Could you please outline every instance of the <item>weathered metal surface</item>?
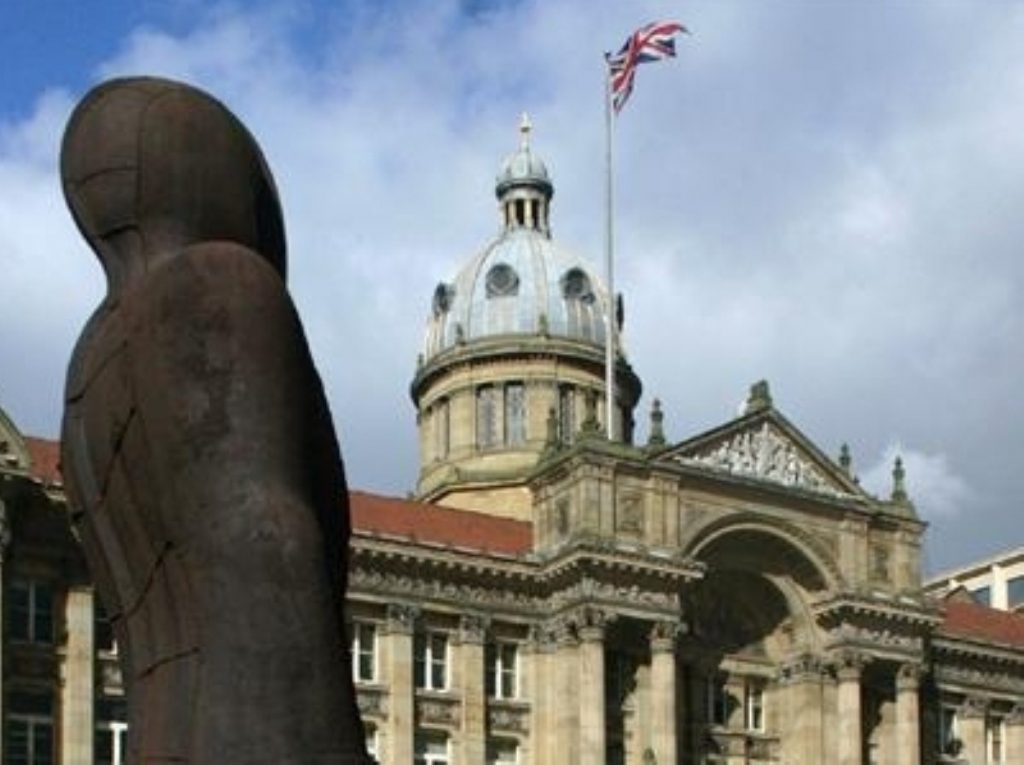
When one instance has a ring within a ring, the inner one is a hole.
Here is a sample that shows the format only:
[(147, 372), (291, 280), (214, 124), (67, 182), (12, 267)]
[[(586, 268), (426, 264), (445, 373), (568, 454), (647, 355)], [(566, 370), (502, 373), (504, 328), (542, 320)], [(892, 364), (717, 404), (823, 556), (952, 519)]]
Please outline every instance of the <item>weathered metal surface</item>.
[(272, 178), (255, 140), (227, 109), (205, 93), (176, 82), (139, 77), (103, 83), (85, 97), (68, 121), (60, 165), (65, 195), (80, 230), (102, 261), (110, 291), (86, 326), (71, 359), (67, 383), (62, 460), (67, 489), (86, 556), (121, 647), (128, 695), (130, 759), (136, 762), (229, 763), (367, 763), (343, 635), (343, 599), (349, 529), (344, 474), (330, 414), (297, 314), (285, 286), (285, 241), (281, 211)]

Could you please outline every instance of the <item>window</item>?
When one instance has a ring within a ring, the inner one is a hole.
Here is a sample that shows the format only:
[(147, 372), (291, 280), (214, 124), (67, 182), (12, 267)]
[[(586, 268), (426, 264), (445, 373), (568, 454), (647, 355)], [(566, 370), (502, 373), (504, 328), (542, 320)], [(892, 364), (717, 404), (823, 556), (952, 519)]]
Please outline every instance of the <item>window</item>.
[(414, 765), (446, 765), (450, 762), (448, 752), (448, 739), (446, 735), (441, 733), (423, 733), (416, 735), (414, 742)]
[(942, 707), (940, 711), (939, 720), (939, 745), (941, 754), (955, 756), (959, 754), (961, 747), (961, 743), (958, 736), (958, 726), (956, 709), (952, 707)]
[(584, 271), (578, 268), (573, 268), (566, 272), (563, 276), (561, 281), (562, 285), (563, 297), (569, 300), (580, 300), (585, 302), (589, 302), (593, 301), (593, 294), (591, 285), (589, 279)]
[(95, 647), (98, 652), (117, 655), (117, 646), (111, 621), (98, 598), (95, 602), (94, 614), (95, 630)]
[(505, 739), (495, 738), (488, 741), (486, 759), (487, 765), (516, 765), (518, 762), (518, 745), (516, 741), (512, 739)]
[(572, 443), (576, 430), (576, 405), (574, 388), (566, 385), (559, 388), (558, 427), (558, 438), (559, 442), (566, 445)]
[(1004, 720), (1000, 717), (990, 716), (986, 718), (986, 741), (988, 752), (988, 761), (989, 765), (1001, 765), (1004, 761)]
[(367, 754), (375, 761), (379, 760), (378, 745), (378, 733), (375, 725), (364, 722), (365, 736), (365, 743)]
[(95, 741), (95, 765), (124, 765), (126, 758), (126, 750), (127, 724), (123, 722), (102, 722), (97, 725)]
[(437, 402), (435, 410), (435, 456), (440, 459), (444, 459), (448, 456), (450, 447), (450, 418), (449, 403), (448, 399), (442, 399)]
[(488, 645), (486, 650), (487, 682), (487, 695), (492, 698), (503, 699), (516, 698), (518, 694), (517, 683), (517, 646), (512, 643), (497, 643)]
[(500, 263), (493, 266), (488, 272), (485, 279), (485, 291), (488, 298), (511, 296), (518, 294), (519, 278), (515, 271), (509, 264)]
[(10, 711), (6, 717), (4, 741), (5, 745), (5, 755), (4, 762), (8, 765), (53, 765), (54, 759), (52, 700), (50, 696), (39, 694), (12, 693), (9, 702)]
[(415, 641), (415, 683), (417, 688), (429, 690), (445, 690), (447, 686), (447, 662), (448, 640), (444, 633), (432, 632), (417, 635)]
[(764, 731), (765, 727), (764, 710), (764, 687), (761, 681), (755, 680), (747, 680), (745, 688), (745, 728), (750, 731)]
[(729, 709), (729, 697), (725, 687), (725, 678), (721, 676), (708, 678), (707, 684), (706, 708), (708, 724), (716, 726), (724, 726), (728, 725)]
[(10, 608), (10, 623), (9, 627), (11, 639), (39, 643), (53, 643), (53, 600), (51, 590), (46, 586), (34, 581), (13, 581), (9, 592)]
[(516, 446), (524, 444), (526, 439), (525, 416), (525, 391), (522, 383), (510, 383), (505, 386), (505, 444), (509, 446)]
[(1008, 580), (1007, 585), (1007, 602), (1008, 608), (1012, 610), (1024, 605), (1024, 576), (1018, 576)]
[(370, 623), (362, 622), (355, 622), (352, 627), (351, 652), (353, 678), (357, 682), (374, 682), (377, 676), (376, 667), (376, 626)]
[(978, 588), (974, 589), (971, 593), (975, 601), (986, 606), (991, 606), (991, 588), (988, 586)]
[(498, 445), (499, 432), (499, 424), (498, 420), (500, 411), (498, 399), (499, 390), (493, 386), (483, 386), (477, 389), (477, 444), (479, 448), (490, 448)]

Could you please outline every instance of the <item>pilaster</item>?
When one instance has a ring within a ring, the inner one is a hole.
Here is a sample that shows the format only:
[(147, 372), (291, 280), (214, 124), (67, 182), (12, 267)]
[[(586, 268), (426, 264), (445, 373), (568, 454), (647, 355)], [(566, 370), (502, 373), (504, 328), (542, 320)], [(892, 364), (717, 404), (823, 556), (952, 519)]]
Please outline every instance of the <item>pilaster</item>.
[(460, 620), (457, 644), (457, 653), (460, 666), (461, 688), (461, 739), (462, 763), (483, 762), (486, 755), (486, 715), (485, 658), (484, 647), (488, 622), (487, 618), (479, 615), (463, 615)]
[(386, 728), (385, 759), (392, 763), (408, 763), (413, 761), (414, 713), (414, 675), (413, 636), (416, 620), (420, 614), (418, 607), (402, 604), (390, 604), (387, 608), (387, 617), (383, 632), (383, 646), (388, 675), (389, 696)]
[(918, 663), (902, 664), (897, 671), (895, 680), (896, 694), (896, 718), (895, 722), (896, 734), (896, 765), (921, 765), (919, 691), (922, 668)]
[(68, 589), (65, 603), (66, 643), (62, 673), (63, 679), (61, 690), (61, 760), (64, 765), (72, 765), (91, 761), (94, 754), (94, 646), (94, 595), (91, 586), (73, 586)]
[(823, 726), (825, 665), (820, 657), (810, 654), (802, 654), (783, 665), (780, 680), (780, 694), (785, 700), (785, 713), (782, 720), (783, 728), (783, 745), (787, 754), (787, 761), (802, 763), (826, 763)]
[(1018, 703), (1012, 710), (1005, 720), (1006, 742), (1005, 762), (1010, 763), (1024, 763), (1024, 703)]
[(988, 701), (980, 697), (968, 697), (963, 704), (958, 712), (959, 730), (959, 736), (963, 744), (960, 756), (971, 763), (985, 763), (987, 759), (985, 727), (988, 708)]
[(580, 695), (579, 728), (581, 763), (588, 765), (600, 765), (605, 762), (606, 750), (605, 667), (605, 653), (604, 638), (609, 616), (605, 611), (591, 607), (583, 607), (578, 611), (579, 663), (579, 691)]
[(555, 715), (555, 729), (553, 733), (553, 747), (555, 754), (553, 761), (562, 765), (577, 765), (581, 762), (579, 742), (580, 733), (579, 641), (574, 623), (564, 616), (555, 621), (557, 647), (554, 662), (555, 693), (554, 697)]

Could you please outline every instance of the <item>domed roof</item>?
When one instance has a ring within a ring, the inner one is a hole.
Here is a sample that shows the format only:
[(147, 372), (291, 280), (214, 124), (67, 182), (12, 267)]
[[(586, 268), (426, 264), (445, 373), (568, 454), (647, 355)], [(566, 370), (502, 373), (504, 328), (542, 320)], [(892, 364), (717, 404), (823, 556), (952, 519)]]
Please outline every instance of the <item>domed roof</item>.
[(513, 228), (507, 230), (466, 265), (452, 283), (440, 283), (435, 290), (424, 350), (425, 361), (451, 347), (495, 336), (523, 334), (562, 337), (602, 347), (605, 340), (604, 309), (608, 303), (606, 290), (584, 261), (557, 245), (541, 232), (526, 228)]
[(532, 152), (529, 143), (529, 134), (532, 128), (528, 116), (524, 114), (520, 123), (521, 143), (517, 151), (510, 155), (503, 161), (496, 179), (496, 194), (499, 198), (512, 188), (524, 186), (536, 188), (545, 192), (548, 198), (553, 194), (553, 187), (546, 166), (539, 156)]
[(504, 161), (498, 176), (497, 192), (504, 222), (503, 231), (461, 270), (453, 282), (439, 284), (434, 292), (423, 357), (425, 361), (454, 346), (499, 336), (538, 335), (566, 338), (602, 347), (605, 341), (604, 315), (609, 304), (607, 291), (586, 262), (551, 241), (548, 206), (554, 190), (544, 163), (529, 149), (530, 124), (525, 114), (520, 126), (521, 142), (519, 150)]

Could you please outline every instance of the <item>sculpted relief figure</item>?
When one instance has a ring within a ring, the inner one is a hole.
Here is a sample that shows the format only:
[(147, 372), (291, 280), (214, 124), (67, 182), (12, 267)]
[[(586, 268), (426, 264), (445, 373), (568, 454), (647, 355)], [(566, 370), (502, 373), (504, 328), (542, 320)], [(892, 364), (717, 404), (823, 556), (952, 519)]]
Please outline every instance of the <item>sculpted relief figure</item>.
[(340, 455), (321, 384), (285, 283), (285, 239), (281, 212), (272, 177), (253, 138), (228, 110), (208, 95), (179, 83), (139, 77), (112, 81), (95, 88), (76, 108), (66, 129), (60, 162), (64, 191), (75, 221), (103, 264), (109, 292), (84, 329), (71, 361), (67, 380), (62, 463), (76, 524), (102, 602), (112, 619), (120, 648), (129, 704), (130, 763), (365, 763), (366, 758), (343, 635), (343, 601), (348, 533), (347, 495)]

